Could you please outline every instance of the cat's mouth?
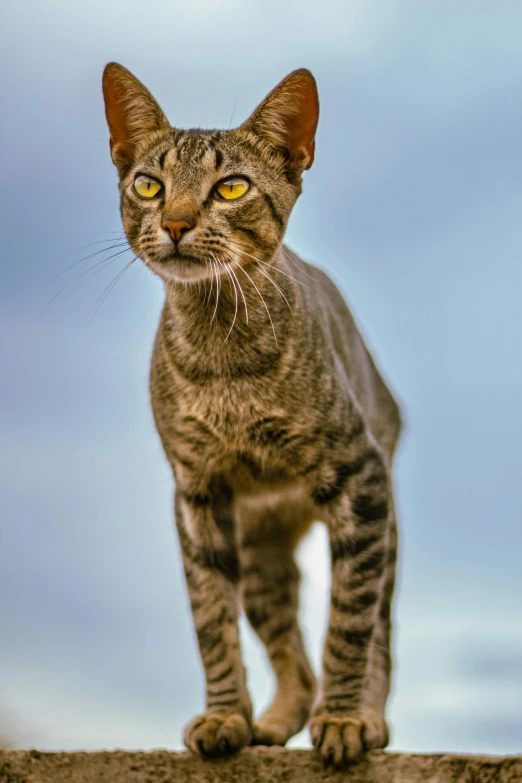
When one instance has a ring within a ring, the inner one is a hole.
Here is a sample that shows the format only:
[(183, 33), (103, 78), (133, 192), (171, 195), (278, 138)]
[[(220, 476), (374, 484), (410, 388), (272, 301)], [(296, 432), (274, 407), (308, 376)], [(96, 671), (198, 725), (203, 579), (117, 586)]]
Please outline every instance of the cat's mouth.
[(184, 264), (194, 264), (199, 265), (206, 264), (206, 261), (200, 257), (183, 253), (183, 254), (178, 251), (174, 251), (161, 259), (158, 263), (165, 264), (165, 263)]
[(209, 277), (211, 273), (209, 261), (206, 258), (199, 256), (183, 253), (178, 250), (174, 250), (167, 254), (163, 254), (159, 257), (149, 257), (146, 262), (149, 267), (157, 274), (164, 279), (171, 282), (186, 282), (191, 280), (196, 281)]

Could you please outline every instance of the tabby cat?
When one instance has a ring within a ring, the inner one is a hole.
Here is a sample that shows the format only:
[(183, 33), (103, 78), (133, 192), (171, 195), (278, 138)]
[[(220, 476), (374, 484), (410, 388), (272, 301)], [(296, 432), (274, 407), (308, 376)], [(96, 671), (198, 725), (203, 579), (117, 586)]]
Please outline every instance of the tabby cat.
[[(187, 725), (183, 738), (188, 748), (208, 757), (230, 754), (249, 744), (283, 745), (308, 722), (313, 743), (325, 762), (340, 766), (389, 741), (384, 712), (390, 678), (390, 613), (396, 558), (396, 533), (390, 466), (400, 430), (400, 411), (373, 363), (340, 292), (324, 272), (300, 259), (281, 243), (291, 211), (301, 189), (303, 171), (312, 166), (318, 113), (316, 81), (307, 69), (295, 70), (280, 83), (238, 129), (223, 131), (174, 129), (149, 91), (125, 67), (111, 62), (104, 71), (103, 84), (112, 158), (120, 174), (121, 212), (127, 238), (136, 255), (165, 282), (166, 297), (153, 350), (150, 387), (155, 422), (175, 478), (175, 514), (192, 611), (206, 678), (206, 711)], [(328, 526), (332, 574), (330, 613), (319, 693), (297, 620), (299, 574), (294, 557), (295, 547), (316, 519)], [(238, 638), (238, 615), (241, 605), (267, 651), (278, 685), (272, 703), (259, 719), (254, 722)]]

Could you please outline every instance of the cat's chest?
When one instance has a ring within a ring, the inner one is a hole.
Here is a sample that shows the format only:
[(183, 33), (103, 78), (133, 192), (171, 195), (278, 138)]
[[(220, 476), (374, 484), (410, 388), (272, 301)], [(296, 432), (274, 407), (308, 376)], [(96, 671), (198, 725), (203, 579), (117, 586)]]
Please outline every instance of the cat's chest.
[(197, 471), (204, 462), (208, 471), (212, 466), (222, 471), (227, 464), (233, 472), (238, 465), (244, 466), (251, 475), (259, 479), (299, 470), (316, 459), (319, 442), (321, 411), (308, 401), (304, 404), (302, 395), (297, 395), (291, 371), (278, 372), (276, 367), (269, 371), (252, 376), (246, 372), (233, 378), (233, 373), (193, 378), (179, 363), (172, 361), (172, 355), (164, 351), (153, 364), (151, 379), (152, 402), (157, 427), (165, 449), (171, 459), (181, 456), (184, 464), (191, 465)]
[(249, 384), (216, 383), (198, 391), (193, 389), (181, 394), (173, 416), (186, 429), (198, 429), (207, 431), (209, 435), (228, 449), (238, 449), (250, 447), (258, 441), (257, 424), (269, 416), (290, 421), (293, 415), (280, 403), (276, 401), (268, 389), (257, 388), (254, 392)]
[(247, 465), (251, 473), (280, 472), (289, 461), (295, 464), (309, 457), (310, 449), (315, 450), (316, 438), (311, 436), (314, 429), (309, 410), (302, 407), (296, 409), (272, 380), (266, 383), (242, 381), (218, 381), (201, 386), (190, 384), (177, 384), (167, 396), (158, 397), (153, 394), (153, 405), (159, 432), (167, 451), (179, 452), (186, 448), (193, 454), (204, 454), (207, 461), (232, 465), (239, 461)]

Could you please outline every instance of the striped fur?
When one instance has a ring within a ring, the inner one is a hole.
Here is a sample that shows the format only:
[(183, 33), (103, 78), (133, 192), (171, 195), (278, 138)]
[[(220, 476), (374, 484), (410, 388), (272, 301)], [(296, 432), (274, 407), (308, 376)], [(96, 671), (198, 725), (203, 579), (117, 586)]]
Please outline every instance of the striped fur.
[[(388, 741), (384, 712), (390, 678), (390, 608), (393, 590), (397, 538), (392, 495), (391, 464), (400, 429), (400, 412), (370, 357), (342, 296), (325, 273), (298, 258), (281, 243), (291, 210), (301, 191), (302, 173), (313, 161), (318, 105), (315, 83), (309, 71), (295, 71), (279, 84), (241, 127), (228, 131), (179, 130), (171, 128), (153, 97), (124, 67), (111, 63), (103, 76), (113, 159), (120, 174), (121, 210), (126, 234), (137, 255), (165, 282), (166, 297), (153, 350), (150, 387), (155, 422), (176, 480), (175, 513), (189, 595), (206, 679), (206, 710), (184, 731), (187, 747), (208, 756), (230, 753), (251, 742), (282, 745), (310, 719), (311, 738), (325, 761), (341, 765)], [(331, 605), (319, 695), (315, 696), (315, 678), (307, 658), (297, 620), (299, 574), (294, 558), (295, 546), (315, 519), (323, 520), (329, 531), (332, 573)], [(239, 643), (237, 623), (241, 603), (254, 630), (265, 645), (278, 685), (268, 711), (254, 723)], [(215, 183), (232, 175), (248, 179), (251, 189), (236, 201), (219, 201), (215, 195)], [(138, 174), (149, 175), (163, 184), (159, 196), (148, 201), (138, 198), (131, 185)], [(176, 244), (161, 226), (168, 219), (190, 227)]]

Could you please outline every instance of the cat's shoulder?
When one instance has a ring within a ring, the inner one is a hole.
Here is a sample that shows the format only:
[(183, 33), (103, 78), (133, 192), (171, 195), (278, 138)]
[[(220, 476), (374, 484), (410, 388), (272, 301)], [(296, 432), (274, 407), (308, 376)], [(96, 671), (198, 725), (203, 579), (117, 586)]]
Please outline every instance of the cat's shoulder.
[(313, 292), (313, 298), (324, 305), (338, 316), (352, 323), (353, 318), (345, 298), (338, 286), (326, 271), (319, 266), (303, 259), (284, 244), (283, 249), (287, 259), (293, 267), (292, 273), (299, 271), (299, 282)]

